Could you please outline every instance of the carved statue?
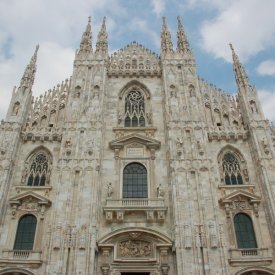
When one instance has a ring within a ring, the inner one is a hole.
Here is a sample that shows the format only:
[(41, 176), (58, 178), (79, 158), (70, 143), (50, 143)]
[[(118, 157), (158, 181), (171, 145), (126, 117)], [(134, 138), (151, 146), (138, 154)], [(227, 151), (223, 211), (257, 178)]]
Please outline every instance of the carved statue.
[(269, 154), (268, 143), (267, 144), (267, 139), (264, 137), (261, 142), (262, 144), (263, 149), (265, 154)]
[(18, 102), (14, 104), (13, 109), (13, 115), (17, 115), (20, 107), (20, 105)]
[(127, 240), (129, 241), (124, 241), (119, 244), (119, 254), (124, 257), (145, 257), (150, 255), (152, 251), (152, 248), (151, 243), (145, 241), (141, 241), (135, 240), (137, 241)]
[(163, 198), (165, 193), (164, 189), (162, 187), (161, 183), (160, 183), (157, 188), (157, 197), (159, 198)]
[(110, 198), (112, 197), (113, 191), (112, 183), (110, 181), (107, 185), (107, 197)]

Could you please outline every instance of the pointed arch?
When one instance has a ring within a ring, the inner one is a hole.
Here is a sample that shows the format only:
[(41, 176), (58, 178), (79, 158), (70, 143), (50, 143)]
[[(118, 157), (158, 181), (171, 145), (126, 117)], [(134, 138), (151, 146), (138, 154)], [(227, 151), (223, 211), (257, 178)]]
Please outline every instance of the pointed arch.
[(227, 185), (235, 185), (242, 184), (245, 182), (243, 181), (248, 181), (248, 174), (245, 160), (243, 156), (238, 149), (230, 145), (228, 145), (220, 150), (218, 157), (219, 168), (222, 182)]
[(118, 124), (125, 127), (144, 127), (152, 125), (152, 115), (150, 103), (149, 99), (150, 99), (151, 95), (148, 88), (142, 83), (136, 80), (133, 80), (124, 85), (119, 94), (118, 115)]
[(137, 89), (142, 90), (147, 100), (151, 98), (151, 94), (147, 86), (144, 84), (136, 80), (133, 80), (129, 82), (120, 90), (119, 95), (119, 99), (122, 99), (129, 90), (130, 89), (136, 88)]
[(49, 184), (50, 173), (52, 164), (52, 156), (49, 150), (43, 146), (40, 146), (32, 151), (29, 155), (25, 163), (25, 169), (23, 177), (23, 180), (27, 186), (44, 186), (48, 184)]

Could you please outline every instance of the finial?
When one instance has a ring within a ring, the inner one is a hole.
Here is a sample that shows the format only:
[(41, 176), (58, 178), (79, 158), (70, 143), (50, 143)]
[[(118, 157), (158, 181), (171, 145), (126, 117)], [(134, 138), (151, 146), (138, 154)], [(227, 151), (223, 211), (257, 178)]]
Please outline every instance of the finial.
[(239, 60), (238, 56), (235, 51), (233, 46), (232, 43), (229, 43), (230, 49), (231, 47), (233, 62), (234, 70), (236, 81), (239, 85), (245, 86), (249, 86), (249, 82), (248, 77), (245, 70), (243, 66)]
[(163, 16), (162, 19), (163, 22), (161, 36), (161, 48), (162, 54), (171, 53), (173, 53), (173, 43), (172, 45), (171, 35), (169, 31), (168, 30), (166, 22), (166, 17)]
[(91, 39), (92, 41), (91, 26), (91, 16), (89, 16), (88, 19), (88, 21), (85, 32), (83, 33), (80, 45), (80, 49), (78, 53), (88, 53), (92, 52), (92, 44)]
[(189, 42), (188, 41), (185, 33), (183, 27), (180, 16), (177, 16), (178, 25), (177, 40), (177, 51), (181, 53), (190, 52)]
[(96, 51), (97, 53), (100, 52), (104, 54), (106, 54), (108, 51), (108, 35), (106, 29), (106, 18), (104, 15), (103, 19), (101, 29), (99, 33), (98, 34), (96, 46)]

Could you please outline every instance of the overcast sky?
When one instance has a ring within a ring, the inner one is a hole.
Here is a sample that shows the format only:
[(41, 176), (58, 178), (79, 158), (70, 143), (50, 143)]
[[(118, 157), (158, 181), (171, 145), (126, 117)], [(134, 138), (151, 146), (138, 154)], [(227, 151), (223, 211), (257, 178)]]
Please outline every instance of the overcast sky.
[(33, 93), (37, 96), (52, 88), (63, 80), (71, 76), (75, 50), (79, 47), (80, 39), (87, 23), (88, 16), (92, 16), (93, 42), (94, 46), (103, 15), (107, 17), (107, 26), (109, 37), (109, 50), (112, 52), (123, 47), (132, 41), (136, 41), (155, 52), (160, 53), (160, 45), (161, 17), (166, 15), (168, 26), (173, 36), (174, 48), (176, 44), (177, 16), (181, 16), (190, 43), (195, 53), (199, 75), (209, 82), (232, 94), (236, 93), (236, 88), (231, 61), (231, 54), (228, 44), (232, 43), (246, 69), (252, 84), (256, 85), (266, 117), (270, 120), (275, 121), (275, 0), (106, 0), (0, 0), (0, 119), (4, 118), (8, 107), (13, 87), (18, 86), (26, 65), (34, 51), (36, 44), (40, 44), (37, 66), (37, 70)]

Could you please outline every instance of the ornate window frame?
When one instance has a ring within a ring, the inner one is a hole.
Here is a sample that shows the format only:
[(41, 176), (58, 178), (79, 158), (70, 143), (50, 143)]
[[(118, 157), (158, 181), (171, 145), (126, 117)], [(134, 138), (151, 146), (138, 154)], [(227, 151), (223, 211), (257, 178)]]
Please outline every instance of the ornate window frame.
[[(21, 251), (23, 250), (30, 251), (34, 250), (35, 242), (37, 234), (37, 230), (38, 220), (36, 216), (32, 213), (28, 213), (23, 215), (18, 219), (18, 220), (16, 232), (14, 240), (13, 250), (17, 250)], [(24, 234), (29, 233), (33, 233), (32, 236), (32, 247), (27, 249), (25, 248), (19, 248), (17, 247), (22, 246), (22, 240), (23, 240), (19, 233), (20, 233), (19, 230), (23, 220), (27, 218), (28, 216), (32, 216), (35, 220), (35, 223), (33, 230), (34, 228), (34, 232), (29, 232), (29, 228), (27, 231), (22, 225), (24, 233)]]
[[(134, 160), (125, 165), (122, 171), (122, 199), (148, 199), (150, 194), (149, 195), (148, 176), (148, 170), (146, 166), (142, 163)], [(128, 174), (125, 174), (125, 169), (128, 167), (132, 166), (130, 169), (135, 165), (136, 163), (138, 167), (142, 169), (144, 173), (140, 174), (141, 173), (134, 173), (136, 174), (131, 173), (131, 175), (134, 175), (134, 179), (128, 179), (128, 182), (126, 182), (126, 178)], [(131, 191), (130, 189), (131, 196), (125, 196), (125, 190), (126, 186), (130, 187)], [(138, 187), (139, 184), (142, 184), (141, 188), (142, 194), (138, 194), (140, 190), (135, 190), (134, 186), (135, 187)], [(146, 179), (145, 179), (143, 175), (146, 175)], [(133, 180), (137, 182), (134, 184)], [(129, 182), (133, 184), (129, 185)], [(140, 175), (142, 176), (140, 178), (139, 174)], [(145, 193), (146, 190), (146, 195)]]
[[(150, 199), (151, 195), (151, 183), (150, 178), (151, 173), (150, 169), (150, 165), (147, 159), (140, 159), (136, 158), (134, 159), (128, 159), (122, 160), (121, 170), (120, 175), (120, 193), (119, 195), (121, 199)], [(145, 168), (147, 172), (147, 197), (138, 198), (124, 198), (123, 195), (124, 176), (124, 169), (129, 165), (134, 163), (137, 163), (145, 167)]]
[[(229, 261), (230, 265), (235, 266), (251, 265), (255, 263), (260, 264), (264, 264), (272, 262), (272, 258), (271, 251), (261, 243), (261, 226), (258, 219), (259, 211), (259, 205), (261, 201), (261, 197), (249, 192), (242, 190), (238, 190), (222, 197), (219, 201), (220, 207), (225, 211), (227, 219), (228, 236), (230, 244), (229, 255)], [(256, 241), (257, 245), (257, 248), (239, 248), (238, 246), (234, 222), (235, 215), (241, 213), (247, 215), (250, 217), (253, 227)]]
[[(142, 128), (151, 127), (153, 123), (152, 118), (151, 103), (150, 101), (151, 95), (148, 88), (143, 84), (135, 80), (133, 80), (126, 84), (121, 90), (119, 94), (118, 111), (118, 127), (135, 128)], [(139, 101), (137, 105), (132, 105), (129, 95), (135, 92), (132, 96), (133, 99), (139, 95), (142, 99), (143, 102)], [(132, 118), (133, 113), (136, 113), (137, 119), (137, 125), (132, 126), (133, 120), (134, 115)], [(128, 116), (130, 120), (130, 125), (125, 127), (126, 119)], [(142, 119), (140, 122), (140, 117)], [(134, 109), (133, 111), (132, 106)]]
[[(48, 187), (49, 186), (52, 166), (52, 156), (50, 152), (45, 148), (44, 147), (40, 147), (31, 152), (25, 162), (23, 174), (22, 173), (21, 185), (23, 185), (30, 188)], [(38, 171), (37, 167), (38, 166), (35, 162), (39, 155), (44, 155), (46, 159), (47, 164), (47, 168), (45, 172), (41, 171), (41, 174), (37, 171), (32, 171), (33, 167), (37, 169)], [(33, 180), (33, 184), (31, 185), (28, 184), (30, 179), (31, 173), (39, 173), (40, 175), (37, 175), (39, 178), (39, 182), (40, 184), (43, 176), (43, 180), (44, 184), (42, 184), (34, 185), (35, 181), (35, 176)]]
[[(221, 184), (225, 186), (236, 186), (245, 185), (249, 184), (249, 179), (247, 167), (247, 164), (244, 158), (240, 152), (235, 148), (231, 146), (227, 146), (223, 148), (222, 148), (218, 156), (218, 160), (219, 170), (220, 174)], [(232, 184), (227, 184), (225, 179), (224, 164), (224, 158), (227, 154), (231, 154), (235, 157), (238, 162), (239, 169), (240, 175), (242, 179), (242, 183)]]

